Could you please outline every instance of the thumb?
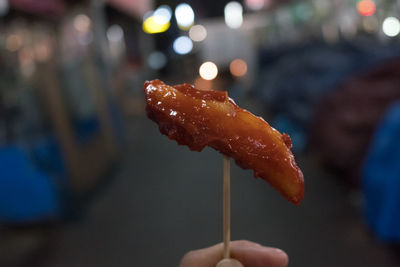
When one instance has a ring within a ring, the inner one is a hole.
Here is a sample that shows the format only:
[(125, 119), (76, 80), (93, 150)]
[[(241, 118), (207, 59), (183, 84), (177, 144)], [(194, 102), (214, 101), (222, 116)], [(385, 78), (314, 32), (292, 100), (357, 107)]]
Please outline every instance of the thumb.
[[(231, 249), (231, 257), (236, 259), (242, 263), (246, 267), (266, 267), (264, 266), (273, 267), (285, 267), (288, 263), (288, 257), (286, 253), (279, 249), (269, 247), (265, 247), (253, 242), (242, 240), (240, 241), (234, 241), (230, 243)], [(218, 262), (223, 258), (223, 243), (218, 244), (208, 248), (191, 251), (184, 256), (180, 264), (180, 267), (215, 267)]]

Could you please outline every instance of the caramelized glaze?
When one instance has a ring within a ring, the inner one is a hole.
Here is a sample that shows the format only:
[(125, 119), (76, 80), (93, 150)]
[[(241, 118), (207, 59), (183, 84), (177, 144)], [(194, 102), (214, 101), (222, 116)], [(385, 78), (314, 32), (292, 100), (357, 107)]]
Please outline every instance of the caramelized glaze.
[(287, 199), (295, 204), (299, 204), (304, 194), (304, 184), (303, 175), (296, 163), (291, 150), (291, 140), (287, 134), (281, 134), (260, 117), (255, 116), (251, 113), (239, 107), (228, 96), (226, 92), (210, 91), (201, 91), (188, 84), (169, 86), (158, 80), (145, 82), (144, 89), (147, 104), (146, 109), (148, 117), (157, 123), (161, 133), (167, 135), (169, 139), (177, 140), (178, 144), (188, 146), (191, 150), (200, 151), (206, 146), (210, 146), (225, 155), (234, 159), (239, 166), (245, 169), (253, 169), (255, 177), (260, 177), (269, 183)]

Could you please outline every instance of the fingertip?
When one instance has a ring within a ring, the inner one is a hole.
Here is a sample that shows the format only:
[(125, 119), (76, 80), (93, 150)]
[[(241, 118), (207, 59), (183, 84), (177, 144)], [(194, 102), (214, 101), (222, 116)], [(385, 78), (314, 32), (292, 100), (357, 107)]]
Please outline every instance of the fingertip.
[(287, 253), (282, 250), (277, 248), (273, 248), (275, 251), (275, 257), (277, 258), (277, 262), (281, 262), (282, 264), (282, 266), (287, 266), (289, 262), (289, 258), (287, 254)]
[(267, 247), (263, 247), (262, 249), (264, 254), (264, 259), (266, 263), (270, 264), (271, 267), (273, 266), (276, 267), (285, 267), (288, 265), (289, 259), (288, 255), (283, 250), (276, 248)]
[(232, 257), (240, 261), (246, 266), (263, 267), (261, 266), (276, 267), (287, 267), (289, 260), (288, 256), (285, 252), (280, 249), (260, 246), (261, 247), (252, 247), (246, 246), (248, 247), (232, 247)]

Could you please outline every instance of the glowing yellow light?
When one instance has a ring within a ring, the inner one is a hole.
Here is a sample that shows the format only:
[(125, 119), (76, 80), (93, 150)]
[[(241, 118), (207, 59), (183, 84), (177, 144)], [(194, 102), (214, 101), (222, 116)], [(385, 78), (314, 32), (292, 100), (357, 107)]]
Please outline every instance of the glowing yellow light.
[(204, 40), (206, 38), (207, 34), (206, 28), (204, 26), (200, 25), (195, 25), (191, 27), (189, 32), (189, 36), (192, 40), (196, 42), (200, 42)]
[(376, 10), (376, 6), (375, 3), (371, 0), (363, 0), (359, 2), (358, 1), (357, 8), (359, 12), (362, 16), (370, 16), (374, 14)]
[(16, 51), (21, 48), (22, 44), (22, 40), (20, 36), (15, 34), (10, 34), (6, 40), (6, 48), (10, 51)]
[(206, 80), (211, 80), (215, 79), (218, 73), (218, 69), (216, 65), (212, 62), (209, 61), (202, 64), (199, 69), (199, 73), (202, 78)]
[(232, 75), (238, 77), (244, 76), (247, 72), (247, 65), (245, 61), (241, 59), (236, 59), (232, 61), (229, 68)]
[(194, 85), (197, 89), (206, 91), (211, 90), (212, 86), (212, 81), (210, 80), (206, 80), (200, 77), (197, 77), (194, 82)]
[(156, 21), (160, 21), (154, 18), (156, 17), (153, 16), (151, 16), (144, 20), (142, 27), (145, 33), (152, 34), (160, 33), (164, 32), (168, 30), (170, 26), (170, 22), (168, 22), (164, 24), (160, 24)]

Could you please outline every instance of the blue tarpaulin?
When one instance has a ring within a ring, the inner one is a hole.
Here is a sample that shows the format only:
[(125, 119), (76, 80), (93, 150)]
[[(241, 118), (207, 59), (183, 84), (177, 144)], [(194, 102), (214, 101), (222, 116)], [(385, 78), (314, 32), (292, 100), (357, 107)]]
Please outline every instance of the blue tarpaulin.
[(56, 188), (47, 174), (36, 169), (32, 163), (26, 151), (19, 147), (14, 145), (10, 145), (0, 148), (0, 222), (20, 223), (27, 222), (35, 222), (55, 217), (59, 215), (60, 209), (60, 205)]
[(384, 241), (400, 243), (400, 102), (396, 102), (388, 111), (378, 128), (365, 163), (363, 174), (363, 185), (365, 196), (365, 202), (366, 218), (367, 222), (379, 238)]

